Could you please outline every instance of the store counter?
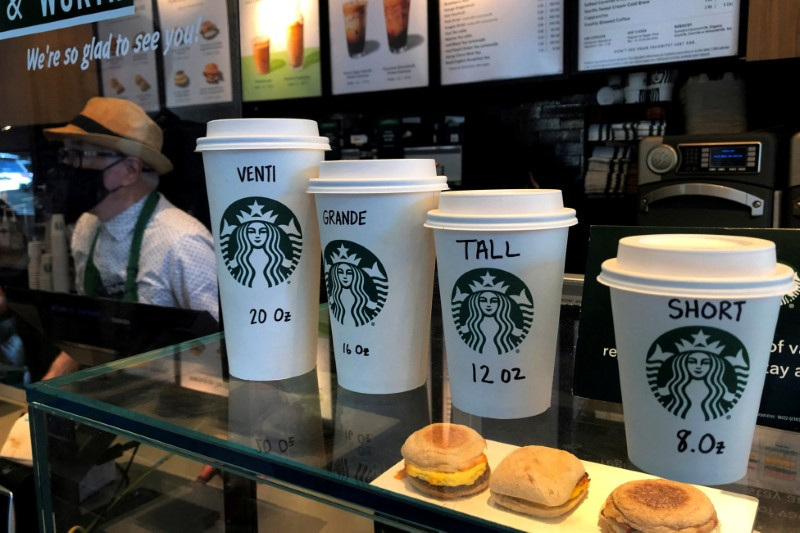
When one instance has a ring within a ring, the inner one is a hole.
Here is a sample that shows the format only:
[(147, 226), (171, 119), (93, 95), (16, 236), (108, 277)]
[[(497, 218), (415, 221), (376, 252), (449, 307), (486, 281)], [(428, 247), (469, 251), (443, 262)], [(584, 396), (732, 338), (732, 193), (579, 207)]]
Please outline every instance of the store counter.
[[(440, 324), (433, 327), (431, 375), (426, 386), (406, 393), (387, 395), (358, 394), (338, 388), (326, 329), (320, 329), (318, 367), (307, 375), (279, 382), (248, 382), (227, 377), (223, 364), (224, 334), (218, 334), (88, 369), (31, 386), (28, 391), (42, 531), (65, 530), (73, 525), (98, 526), (104, 523), (143, 525), (136, 508), (143, 506), (144, 485), (162, 468), (158, 462), (135, 471), (130, 449), (139, 443), (219, 468), (226, 474), (225, 490), (217, 496), (227, 501), (209, 504), (207, 497), (184, 501), (179, 515), (195, 521), (192, 530), (267, 530), (269, 524), (258, 522), (256, 485), (266, 485), (364, 517), (375, 530), (526, 531), (595, 530), (600, 506), (612, 487), (629, 479), (647, 477), (627, 460), (621, 405), (573, 397), (571, 393), (573, 359), (579, 313), (578, 305), (562, 305), (552, 408), (537, 417), (513, 420), (491, 420), (474, 417), (450, 407), (444, 375)], [(586, 502), (564, 519), (539, 520), (499, 510), (487, 503), (488, 492), (461, 501), (439, 502), (418, 495), (396, 476), (401, 466), (400, 447), (410, 433), (431, 422), (444, 420), (465, 424), (479, 431), (489, 442), (489, 464), (517, 445), (537, 444), (567, 449), (584, 461), (593, 479)], [(738, 483), (709, 489), (726, 531), (775, 531), (796, 529), (800, 511), (800, 484), (798, 480), (800, 435), (767, 428), (757, 428), (749, 475)], [(231, 480), (240, 480), (236, 502), (228, 497), (238, 484)], [(164, 530), (174, 513), (160, 515)]]

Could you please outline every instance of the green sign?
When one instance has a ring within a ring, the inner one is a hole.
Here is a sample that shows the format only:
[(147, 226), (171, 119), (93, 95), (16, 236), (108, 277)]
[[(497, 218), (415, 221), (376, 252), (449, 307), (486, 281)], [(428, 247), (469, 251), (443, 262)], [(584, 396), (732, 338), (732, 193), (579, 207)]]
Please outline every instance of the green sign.
[(5, 39), (54, 30), (67, 27), (91, 23), (103, 20), (107, 20), (134, 14), (133, 0), (8, 0), (0, 5), (0, 24), (0, 39)]
[[(609, 289), (596, 280), (604, 260), (616, 257), (619, 240), (625, 236), (664, 233), (694, 233), (740, 235), (765, 239), (775, 242), (778, 261), (800, 272), (800, 232), (796, 229), (706, 228), (668, 227), (627, 227), (595, 226), (591, 228), (574, 369), (573, 393), (577, 396), (619, 403), (621, 399)], [(668, 332), (663, 339), (656, 339), (647, 354), (651, 380), (649, 384), (660, 404), (680, 416), (688, 409), (702, 404), (706, 419), (722, 417), (738, 398), (737, 378), (749, 373), (749, 355), (742, 351), (729, 352), (717, 348), (735, 346), (738, 341), (727, 337), (725, 332), (704, 328), (702, 332), (687, 329)], [(800, 304), (800, 283), (795, 275), (795, 290), (785, 295), (781, 306), (759, 411), (758, 424), (800, 432), (800, 402), (796, 401), (800, 385)], [(724, 401), (713, 403), (697, 401), (669, 392), (681, 388), (670, 384), (679, 367), (702, 374), (703, 379), (716, 379), (719, 390), (727, 393)]]

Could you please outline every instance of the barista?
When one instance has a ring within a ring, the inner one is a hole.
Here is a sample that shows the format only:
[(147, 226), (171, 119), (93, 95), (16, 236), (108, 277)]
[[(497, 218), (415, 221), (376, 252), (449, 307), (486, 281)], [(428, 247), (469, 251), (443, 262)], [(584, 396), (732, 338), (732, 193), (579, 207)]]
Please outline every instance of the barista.
[[(85, 212), (79, 217), (72, 235), (71, 248), (76, 274), (76, 287), (79, 294), (116, 298), (156, 305), (205, 310), (218, 319), (218, 291), (212, 238), (206, 227), (192, 216), (176, 207), (157, 191), (159, 176), (172, 171), (172, 163), (162, 154), (163, 132), (141, 107), (128, 100), (95, 96), (88, 101), (83, 110), (65, 126), (43, 130), (46, 139), (61, 141), (60, 162), (75, 169), (70, 186), (80, 192), (78, 196), (85, 204)], [(43, 379), (67, 373), (77, 369), (80, 365), (66, 353), (60, 352)]]

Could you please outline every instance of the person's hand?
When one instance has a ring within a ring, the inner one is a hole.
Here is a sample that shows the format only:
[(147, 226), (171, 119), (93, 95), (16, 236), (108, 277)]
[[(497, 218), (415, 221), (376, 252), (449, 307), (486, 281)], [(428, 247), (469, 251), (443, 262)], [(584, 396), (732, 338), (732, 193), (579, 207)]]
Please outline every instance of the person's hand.
[(46, 380), (55, 377), (67, 374), (75, 371), (80, 368), (80, 364), (65, 352), (61, 351), (51, 364), (47, 372), (43, 377), (42, 380)]

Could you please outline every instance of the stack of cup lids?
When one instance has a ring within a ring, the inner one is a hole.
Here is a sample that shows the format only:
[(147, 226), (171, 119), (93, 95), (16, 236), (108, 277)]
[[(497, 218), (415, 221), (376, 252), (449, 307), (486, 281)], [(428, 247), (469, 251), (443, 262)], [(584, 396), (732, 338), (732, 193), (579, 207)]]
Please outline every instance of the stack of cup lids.
[(361, 194), (427, 192), (441, 191), (448, 188), (446, 177), (437, 175), (434, 159), (382, 159), (366, 161), (326, 161), (321, 163), (319, 178), (311, 179), (308, 191), (317, 194)]
[[(432, 228), (453, 230), (500, 231), (507, 231), (560, 228), (577, 224), (576, 213), (574, 209), (563, 207), (562, 191), (554, 189), (510, 189), (508, 190), (488, 190), (454, 191), (442, 194), (439, 201), (438, 209), (430, 211), (425, 225)], [(496, 209), (498, 204), (502, 204), (502, 210)]]
[(329, 139), (319, 135), (317, 123), (313, 120), (299, 119), (269, 119), (253, 118), (251, 119), (229, 119), (213, 120), (207, 123), (207, 136), (197, 139), (197, 151), (228, 150), (298, 149), (315, 149), (330, 150)]

